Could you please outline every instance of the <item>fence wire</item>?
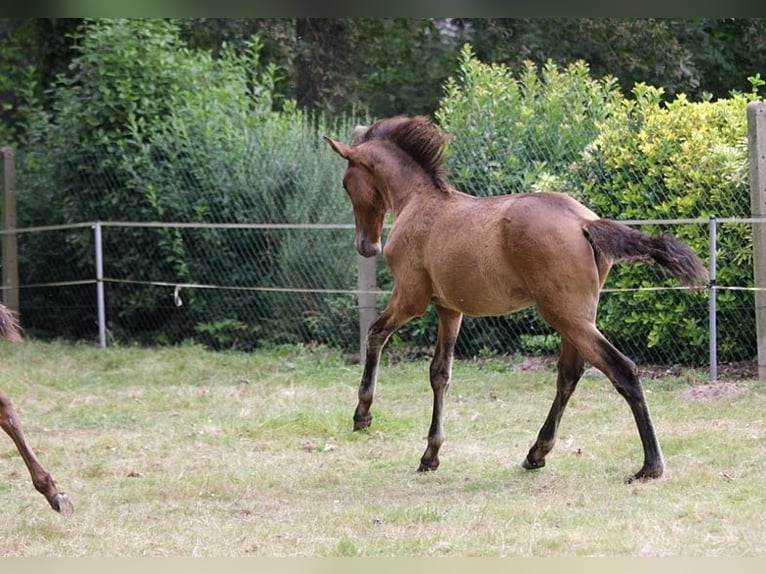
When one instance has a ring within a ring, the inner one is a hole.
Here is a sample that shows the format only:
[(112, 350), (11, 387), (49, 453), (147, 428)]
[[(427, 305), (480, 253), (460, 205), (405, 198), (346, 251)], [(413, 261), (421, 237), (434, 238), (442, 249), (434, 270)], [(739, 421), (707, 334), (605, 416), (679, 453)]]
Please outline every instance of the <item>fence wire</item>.
[[(21, 313), (26, 331), (36, 337), (98, 341), (99, 332), (97, 288), (100, 279), (104, 292), (107, 343), (174, 344), (193, 340), (217, 349), (248, 349), (281, 344), (322, 344), (354, 355), (359, 349), (359, 294), (353, 225), (206, 225), (103, 222), (101, 228), (103, 269), (97, 270), (94, 224), (19, 230)], [(457, 356), (468, 358), (498, 354), (545, 355), (558, 351), (559, 336), (539, 318), (533, 308), (512, 315), (486, 318), (466, 317), (456, 348)], [(703, 322), (708, 321), (709, 290), (696, 295), (664, 282), (658, 272), (653, 283), (613, 286), (610, 279), (601, 295), (601, 309), (630, 307), (634, 317), (660, 317), (666, 309), (679, 308)], [(756, 347), (752, 287), (731, 285), (718, 281), (718, 349), (722, 361), (752, 360)], [(636, 339), (627, 328), (600, 328), (620, 348), (639, 363), (704, 365), (708, 363), (709, 333), (707, 329), (692, 348), (680, 340), (655, 335), (659, 339)], [(432, 308), (397, 331), (390, 344), (395, 351), (411, 355), (431, 353), (437, 319)], [(390, 296), (391, 275), (382, 259), (377, 262), (376, 301), (381, 311)], [(724, 246), (730, 234), (750, 233), (751, 222), (728, 219), (718, 223), (718, 234)], [(38, 277), (41, 256), (47, 253), (56, 269), (67, 269), (66, 275)], [(663, 224), (665, 230), (708, 225), (702, 220)], [(656, 228), (655, 222), (628, 222), (639, 227)], [(54, 259), (69, 257), (69, 265), (56, 265)]]
[[(351, 207), (341, 187), (344, 165), (309, 127), (277, 125), (255, 136), (242, 132), (242, 149), (206, 147), (207, 132), (184, 149), (156, 146), (124, 165), (95, 147), (61, 158), (41, 150), (18, 155), (20, 225), (45, 223), (50, 202), (63, 219), (120, 218), (124, 210), (135, 223), (103, 223), (103, 281), (109, 339), (120, 343), (171, 344), (192, 339), (217, 348), (249, 348), (286, 343), (325, 344), (352, 353), (359, 349), (359, 308)], [(707, 261), (710, 256), (707, 217), (719, 217), (717, 259), (718, 358), (720, 362), (751, 361), (757, 354), (753, 286), (753, 225), (750, 221), (747, 133), (744, 105), (737, 100), (658, 106), (647, 96), (606, 111), (609, 89), (578, 80), (571, 83), (551, 72), (535, 89), (501, 89), (484, 103), (471, 101), (486, 91), (465, 89), (466, 99), (448, 97), (439, 121), (451, 135), (445, 166), (454, 187), (476, 195), (555, 190), (569, 193), (604, 217), (630, 222), (647, 231), (673, 233)], [(709, 362), (709, 290), (691, 296), (651, 267), (619, 264), (612, 272), (600, 301), (598, 328), (638, 363), (705, 365)], [(97, 337), (96, 276), (92, 223), (79, 226), (22, 230), (18, 234), (21, 319), (28, 334), (93, 340)], [(465, 319), (456, 350), (462, 358), (497, 353), (544, 354), (558, 351), (558, 338), (532, 309), (508, 316)], [(408, 350), (431, 349), (437, 320), (431, 309), (397, 331), (390, 346)], [(391, 285), (391, 275), (381, 257), (377, 264), (377, 309), (384, 308)], [(179, 223), (152, 223), (161, 216)]]

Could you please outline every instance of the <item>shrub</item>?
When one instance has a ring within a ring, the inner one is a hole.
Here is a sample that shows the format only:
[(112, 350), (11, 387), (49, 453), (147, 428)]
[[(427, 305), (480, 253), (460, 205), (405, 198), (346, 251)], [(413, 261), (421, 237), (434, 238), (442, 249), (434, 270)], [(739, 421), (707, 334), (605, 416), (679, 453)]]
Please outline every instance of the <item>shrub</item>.
[[(618, 219), (691, 219), (717, 217), (748, 217), (750, 207), (747, 166), (746, 113), (747, 97), (735, 94), (730, 98), (711, 102), (690, 103), (683, 94), (667, 104), (661, 101), (662, 90), (644, 85), (636, 85), (632, 99), (626, 99), (601, 123), (598, 135), (574, 165), (571, 173), (573, 185), (582, 189), (584, 200), (603, 216)], [(707, 358), (708, 326), (707, 297), (674, 297), (665, 292), (639, 291), (605, 299), (600, 316), (601, 326), (614, 340), (645, 341), (654, 359), (666, 362), (703, 363)], [(739, 321), (721, 321), (719, 325), (719, 358), (724, 361), (750, 358), (753, 352), (755, 332), (751, 293), (723, 291), (717, 299), (720, 315), (741, 317)], [(719, 284), (743, 286), (752, 285), (752, 229), (746, 225), (720, 226), (717, 264)], [(626, 266), (615, 267), (607, 286), (627, 288), (675, 284), (645, 266)], [(686, 242), (703, 258), (709, 258), (708, 225), (669, 226), (669, 231)]]
[[(27, 133), (22, 145), (27, 152), (19, 189), (19, 221), (24, 225), (93, 221), (148, 221), (218, 223), (338, 222), (340, 212), (351, 218), (342, 193), (327, 193), (340, 188), (340, 165), (327, 161), (328, 151), (319, 134), (351, 133), (351, 120), (341, 120), (331, 126), (323, 117), (308, 117), (289, 100), (278, 105), (273, 98), (279, 70), (261, 63), (259, 39), (255, 38), (241, 54), (226, 46), (215, 59), (210, 52), (187, 49), (171, 20), (86, 20), (69, 75), (60, 77), (52, 88), (53, 112), (49, 114), (29, 96), (26, 103)], [(338, 240), (350, 245), (348, 234), (330, 231), (319, 240), (301, 232), (210, 228), (195, 230), (174, 228), (130, 229), (109, 228), (104, 231), (105, 276), (130, 281), (109, 287), (109, 323), (115, 337), (150, 342), (176, 342), (196, 332), (198, 337), (247, 349), (264, 341), (296, 341), (316, 335), (317, 315), (338, 313), (325, 296), (263, 292), (262, 286), (282, 285), (297, 288), (347, 288), (355, 283), (353, 252), (346, 258), (327, 257)], [(26, 244), (28, 272), (43, 281), (75, 276), (93, 278), (93, 241), (88, 234), (73, 234), (68, 244), (41, 238)], [(149, 288), (145, 284), (160, 281), (174, 283), (232, 285), (241, 289), (212, 291), (186, 288), (181, 307), (174, 305), (167, 287)], [(29, 296), (25, 301), (25, 325), (34, 332), (52, 318), (39, 312), (46, 302)], [(323, 262), (315, 275), (296, 276), (292, 271), (298, 258)]]
[[(447, 159), (451, 179), (458, 188), (479, 195), (524, 191), (555, 190), (570, 193), (604, 216), (616, 219), (667, 219), (747, 216), (749, 212), (745, 105), (754, 95), (732, 94), (731, 98), (710, 102), (690, 103), (683, 94), (666, 104), (661, 101), (662, 90), (637, 84), (630, 99), (623, 96), (613, 79), (592, 80), (586, 64), (577, 62), (561, 70), (549, 62), (538, 71), (529, 63), (515, 79), (504, 66), (478, 62), (468, 46), (461, 53), (460, 77), (449, 81), (437, 116), (442, 127), (452, 134)], [(708, 299), (665, 291), (636, 291), (625, 294), (604, 294), (598, 324), (612, 340), (640, 361), (703, 363), (707, 361), (708, 323)], [(725, 361), (753, 357), (755, 345), (751, 294), (721, 290), (718, 300), (720, 315), (738, 317), (736, 321), (719, 321), (719, 359)], [(718, 283), (733, 285), (752, 285), (752, 240), (750, 226), (731, 224), (719, 230)], [(485, 329), (479, 338), (482, 348), (500, 351), (542, 341), (551, 346), (543, 326), (525, 316), (492, 321), (496, 336), (488, 340)], [(615, 268), (606, 287), (630, 288), (677, 285), (646, 265), (622, 265)], [(708, 226), (704, 225), (671, 226), (670, 231), (685, 241), (703, 258), (708, 258)], [(472, 348), (467, 336), (463, 337), (465, 347)]]
[(514, 77), (505, 65), (480, 63), (467, 44), (460, 54), (460, 76), (448, 80), (440, 107), (435, 116), (442, 128), (454, 136), (450, 142), (447, 163), (452, 183), (462, 190), (475, 195), (489, 195), (556, 188), (562, 191), (576, 191), (568, 187), (567, 173), (570, 163), (578, 159), (583, 148), (597, 136), (599, 124), (621, 100), (621, 94), (614, 79), (593, 80), (589, 75), (589, 67), (583, 62), (573, 63), (562, 70), (549, 60), (540, 70), (528, 61), (518, 76)]

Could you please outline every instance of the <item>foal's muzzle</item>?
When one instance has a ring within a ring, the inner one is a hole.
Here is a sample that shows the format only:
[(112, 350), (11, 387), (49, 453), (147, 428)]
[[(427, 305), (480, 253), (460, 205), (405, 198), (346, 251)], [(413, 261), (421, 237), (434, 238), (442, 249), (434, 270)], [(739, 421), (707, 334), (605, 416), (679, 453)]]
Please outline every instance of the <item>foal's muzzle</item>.
[(356, 236), (355, 245), (358, 253), (364, 257), (373, 257), (377, 255), (381, 252), (382, 248), (380, 240), (376, 242), (372, 242), (366, 237), (359, 235)]

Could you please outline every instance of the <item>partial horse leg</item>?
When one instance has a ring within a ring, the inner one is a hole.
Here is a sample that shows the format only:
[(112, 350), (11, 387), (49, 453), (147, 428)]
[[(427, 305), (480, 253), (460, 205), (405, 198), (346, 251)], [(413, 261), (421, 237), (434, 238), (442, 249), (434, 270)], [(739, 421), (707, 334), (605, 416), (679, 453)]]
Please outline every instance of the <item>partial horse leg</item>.
[(529, 451), (521, 466), (527, 469), (537, 469), (545, 466), (545, 458), (555, 445), (558, 427), (564, 410), (584, 371), (584, 361), (582, 356), (572, 344), (565, 339), (562, 338), (561, 351), (557, 366), (558, 370), (556, 395), (552, 404), (548, 415), (537, 437), (536, 441)]
[(386, 310), (376, 319), (368, 330), (366, 342), (366, 353), (364, 370), (358, 391), (358, 403), (353, 417), (354, 425), (354, 431), (365, 429), (371, 425), (372, 417), (370, 413), (370, 408), (374, 398), (378, 372), (379, 363), (383, 347), (393, 332), (410, 319), (414, 315), (405, 315), (395, 312), (395, 295)]
[(430, 383), (434, 394), (432, 419), (428, 434), (428, 444), (420, 462), (418, 471), (435, 471), (439, 465), (438, 453), (444, 441), (445, 435), (443, 428), (443, 406), (445, 394), (450, 384), (454, 349), (462, 321), (462, 313), (440, 307), (436, 307), (439, 320), (434, 356), (430, 366)]
[(370, 426), (372, 419), (370, 408), (373, 401), (376, 386), (379, 363), (383, 347), (394, 330), (388, 326), (388, 320), (384, 313), (378, 317), (370, 327), (367, 334), (365, 364), (363, 373), (358, 392), (358, 403), (353, 416), (354, 425), (352, 430), (357, 431)]
[(626, 482), (630, 483), (638, 479), (658, 478), (664, 473), (664, 462), (662, 452), (651, 419), (643, 388), (640, 381), (635, 364), (618, 350), (607, 340), (602, 336), (595, 349), (597, 353), (591, 363), (605, 373), (621, 396), (627, 401), (635, 419), (644, 452), (644, 461), (640, 470), (627, 478)]
[(59, 492), (53, 479), (34, 454), (24, 435), (19, 418), (6, 394), (0, 391), (0, 426), (11, 438), (15, 444), (30, 473), (33, 484), (37, 491), (43, 495), (53, 509), (66, 516), (70, 516), (73, 512), (73, 505), (65, 492)]
[[(612, 345), (595, 326), (592, 322), (583, 321), (570, 324), (562, 329), (558, 328), (563, 340), (569, 339), (586, 361), (604, 373), (622, 397), (627, 401), (636, 422), (644, 453), (644, 461), (640, 470), (626, 479), (628, 483), (638, 479), (656, 478), (661, 476), (664, 471), (663, 455), (652, 422), (642, 386), (638, 376), (635, 364)], [(536, 460), (533, 453), (531, 463)]]

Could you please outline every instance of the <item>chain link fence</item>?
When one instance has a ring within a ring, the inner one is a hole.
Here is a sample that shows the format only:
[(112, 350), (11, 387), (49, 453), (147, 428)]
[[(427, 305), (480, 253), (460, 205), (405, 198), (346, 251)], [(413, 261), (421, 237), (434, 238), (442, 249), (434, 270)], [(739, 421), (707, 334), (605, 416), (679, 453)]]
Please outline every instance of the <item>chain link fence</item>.
[[(239, 223), (93, 221), (70, 225), (28, 226), (2, 232), (15, 235), (18, 243), (18, 287), (21, 321), (29, 336), (124, 344), (174, 344), (193, 340), (217, 349), (249, 349), (280, 344), (326, 345), (354, 355), (359, 350), (360, 292), (351, 208), (340, 185), (344, 168), (319, 141), (314, 149), (328, 174), (314, 209), (323, 213), (319, 224), (310, 213), (292, 223), (265, 221), (240, 223), (248, 214), (237, 213)], [(710, 259), (709, 216), (717, 216), (718, 361), (752, 361), (756, 355), (752, 262), (752, 224), (750, 220), (745, 119), (739, 120), (730, 144), (697, 141), (692, 125), (673, 150), (634, 149), (646, 130), (621, 146), (610, 140), (619, 129), (565, 142), (567, 153), (559, 152), (562, 139), (518, 138), (512, 153), (500, 146), (489, 157), (475, 158), (482, 136), (463, 132), (451, 145), (447, 168), (456, 187), (477, 194), (553, 189), (569, 192), (604, 216), (626, 221), (648, 231), (668, 231), (688, 242), (704, 259)], [(599, 326), (613, 342), (638, 363), (708, 365), (710, 290), (690, 296), (650, 268), (624, 265), (615, 268), (602, 295)], [(510, 316), (465, 319), (456, 350), (459, 357), (475, 357), (501, 353), (543, 355), (557, 352), (558, 336), (530, 309)], [(397, 331), (389, 345), (397, 353), (430, 353), (435, 334), (436, 316), (431, 309)], [(99, 169), (81, 170), (90, 194), (120, 193), (118, 178), (98, 177)], [(381, 311), (387, 300), (392, 278), (381, 257), (376, 264), (376, 307)], [(231, 189), (205, 187), (203, 194), (225, 207), (230, 193), (244, 195), (233, 176), (224, 180)], [(298, 191), (286, 191), (284, 178), (269, 201), (301, 203), (298, 174), (287, 182)], [(27, 157), (18, 155), (19, 193), (30, 193)], [(196, 162), (178, 186), (195, 190), (202, 167)], [(252, 213), (281, 212), (272, 206), (253, 205)], [(472, 152), (470, 161), (461, 159), (461, 145)], [(667, 157), (645, 160), (653, 152)], [(706, 153), (689, 152), (696, 145)]]
[[(248, 349), (279, 344), (319, 344), (355, 354), (360, 347), (359, 278), (351, 224), (325, 225), (249, 225), (149, 224), (118, 222), (98, 222), (89, 224), (18, 230), (21, 315), (26, 331), (35, 337), (81, 340), (111, 344), (173, 344), (193, 340), (217, 349)], [(510, 316), (481, 318), (466, 317), (457, 347), (458, 355), (465, 358), (505, 353), (538, 356), (556, 352), (559, 337), (538, 318), (533, 308)], [(605, 286), (601, 307), (630, 305), (636, 316), (656, 313), (657, 300), (664, 307), (680, 306), (708, 320), (710, 291), (696, 295), (662, 284), (659, 276), (656, 284), (625, 288)], [(735, 286), (719, 285), (719, 299), (732, 299), (736, 302), (718, 315), (720, 353), (725, 357), (733, 347), (754, 350), (754, 333), (741, 327), (752, 323), (752, 292)], [(56, 278), (35, 276), (35, 244), (78, 245), (78, 252), (92, 254), (69, 268), (71, 273)], [(434, 335), (435, 313), (433, 308), (398, 331), (389, 345), (408, 356), (430, 353)], [(638, 345), (618, 330), (608, 335), (632, 357), (644, 357), (643, 362), (664, 362), (665, 353), (654, 360), (649, 345)], [(180, 280), (177, 265), (162, 254), (168, 234), (185, 247), (185, 260), (191, 268), (184, 270), (185, 280)], [(382, 259), (376, 262), (376, 307), (380, 311), (389, 297), (390, 275)], [(719, 240), (724, 244), (730, 229), (750, 231), (751, 225), (733, 219), (717, 224)], [(127, 247), (141, 245), (130, 270), (112, 262), (123, 260)], [(709, 339), (699, 341), (697, 364), (704, 364), (709, 354)], [(274, 246), (296, 244), (288, 265)], [(687, 225), (709, 227), (709, 221), (661, 226), (672, 231)], [(99, 286), (103, 291), (104, 315), (102, 332), (99, 317)], [(673, 354), (674, 340), (662, 340), (663, 352)], [(323, 245), (321, 257), (311, 251), (309, 245)], [(206, 262), (198, 272), (194, 268), (194, 261)], [(325, 254), (327, 245), (333, 246), (329, 260)], [(642, 294), (649, 302), (640, 304)]]

